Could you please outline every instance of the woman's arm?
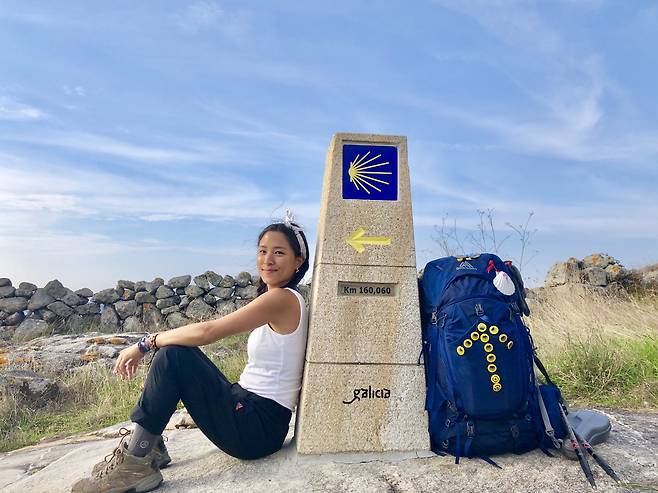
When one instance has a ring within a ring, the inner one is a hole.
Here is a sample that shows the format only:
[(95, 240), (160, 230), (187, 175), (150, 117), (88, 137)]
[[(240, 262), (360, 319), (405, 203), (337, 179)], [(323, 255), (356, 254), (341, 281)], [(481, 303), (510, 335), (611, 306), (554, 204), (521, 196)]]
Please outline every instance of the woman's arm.
[(187, 325), (171, 330), (159, 333), (156, 341), (159, 348), (169, 345), (202, 346), (232, 335), (249, 331), (268, 323), (278, 325), (290, 319), (290, 313), (294, 311), (298, 303), (295, 295), (282, 288), (276, 288), (266, 292), (245, 306), (236, 311), (221, 318)]
[[(268, 291), (238, 310), (219, 319), (190, 324), (171, 330), (158, 333), (156, 343), (159, 348), (169, 345), (200, 346), (208, 344), (234, 334), (250, 331), (269, 322), (273, 326), (287, 327), (291, 325), (291, 320), (299, 319), (299, 306), (295, 295), (282, 288), (276, 288)], [(135, 344), (121, 351), (114, 367), (114, 372), (122, 378), (132, 378), (143, 355)]]

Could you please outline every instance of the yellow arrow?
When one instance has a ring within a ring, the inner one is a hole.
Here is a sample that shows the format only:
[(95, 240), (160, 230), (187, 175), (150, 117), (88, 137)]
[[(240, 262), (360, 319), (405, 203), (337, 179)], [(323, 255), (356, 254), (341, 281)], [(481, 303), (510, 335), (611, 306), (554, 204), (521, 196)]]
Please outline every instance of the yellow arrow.
[(371, 245), (391, 245), (391, 238), (385, 237), (364, 237), (366, 231), (362, 228), (358, 228), (346, 239), (346, 243), (351, 246), (359, 253), (363, 253), (365, 249), (364, 245), (370, 244)]

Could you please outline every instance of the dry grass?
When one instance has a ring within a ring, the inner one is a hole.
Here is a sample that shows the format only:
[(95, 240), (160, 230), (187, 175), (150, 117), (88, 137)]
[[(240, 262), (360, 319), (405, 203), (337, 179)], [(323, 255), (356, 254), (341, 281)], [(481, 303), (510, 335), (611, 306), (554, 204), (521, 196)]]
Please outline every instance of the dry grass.
[(621, 297), (582, 288), (565, 286), (558, 289), (545, 290), (532, 304), (532, 315), (527, 321), (538, 349), (539, 354), (551, 374), (571, 401), (582, 405), (599, 404), (629, 408), (641, 407), (658, 408), (658, 296), (652, 295)]
[[(121, 381), (102, 365), (91, 363), (73, 371), (60, 382), (60, 396), (41, 409), (31, 409), (13, 395), (4, 396), (0, 401), (0, 452), (9, 451), (47, 439), (79, 433), (93, 431), (128, 419), (131, 410), (138, 400), (147, 371), (146, 363), (141, 365), (135, 378), (128, 381)], [(237, 381), (246, 363), (246, 335), (238, 335), (203, 348), (206, 353), (230, 381)]]
[(636, 340), (645, 337), (658, 337), (658, 296), (634, 297), (623, 298), (580, 287), (563, 286), (558, 289), (546, 289), (531, 305), (532, 314), (526, 321), (530, 328), (541, 357), (561, 352), (568, 346), (576, 342), (584, 342), (596, 337), (608, 339)]

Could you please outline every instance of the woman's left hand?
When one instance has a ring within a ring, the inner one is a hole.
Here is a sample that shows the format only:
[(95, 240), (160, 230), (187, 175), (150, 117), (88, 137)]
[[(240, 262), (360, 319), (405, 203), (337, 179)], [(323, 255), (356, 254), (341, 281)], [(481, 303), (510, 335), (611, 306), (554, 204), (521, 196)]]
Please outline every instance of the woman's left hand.
[(144, 355), (138, 348), (137, 343), (120, 352), (114, 367), (113, 372), (123, 380), (132, 378), (135, 374), (140, 361)]

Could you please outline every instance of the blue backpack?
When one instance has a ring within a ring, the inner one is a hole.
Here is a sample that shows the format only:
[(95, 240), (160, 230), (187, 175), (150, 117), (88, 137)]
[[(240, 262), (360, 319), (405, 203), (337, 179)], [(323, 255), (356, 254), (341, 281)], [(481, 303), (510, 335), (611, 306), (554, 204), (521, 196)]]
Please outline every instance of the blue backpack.
[(534, 361), (545, 371), (535, 354), (534, 346), (529, 331), (521, 319), (522, 314), (529, 314), (520, 273), (510, 262), (504, 262), (494, 254), (481, 254), (469, 256), (441, 258), (427, 263), (419, 283), (423, 348), (427, 392), (426, 401), (432, 450), (439, 455), (449, 453), (457, 457), (480, 457), (494, 464), (488, 456), (509, 452), (520, 454), (538, 447), (545, 451), (551, 444), (537, 397), (539, 393), (533, 368)]

